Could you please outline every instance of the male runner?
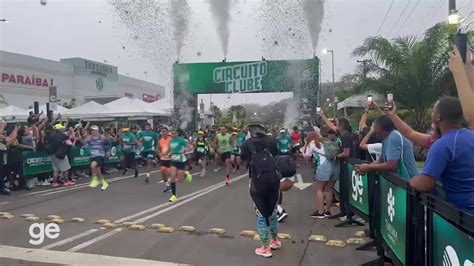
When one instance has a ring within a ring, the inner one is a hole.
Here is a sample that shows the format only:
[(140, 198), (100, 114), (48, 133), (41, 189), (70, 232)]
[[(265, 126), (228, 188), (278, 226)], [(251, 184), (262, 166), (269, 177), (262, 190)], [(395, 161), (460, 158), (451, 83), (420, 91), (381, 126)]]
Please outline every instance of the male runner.
[(246, 136), (241, 130), (237, 130), (239, 131), (232, 134), (233, 153), (232, 151), (232, 161), (235, 165), (235, 167), (234, 171), (238, 173), (240, 173), (241, 158), (240, 159), (241, 151), (241, 147), (242, 143), (246, 140)]
[(162, 176), (162, 180), (166, 183), (166, 187), (164, 191), (163, 192), (165, 193), (171, 190), (171, 188), (169, 180), (169, 170), (171, 166), (171, 156), (169, 147), (171, 138), (169, 135), (168, 129), (164, 126), (161, 131), (161, 138), (159, 142), (159, 144), (157, 148), (158, 153), (160, 156), (160, 171)]
[(213, 146), (216, 151), (220, 156), (220, 158), (221, 162), (225, 163), (225, 174), (226, 172), (225, 184), (228, 185), (230, 184), (230, 174), (232, 166), (231, 161), (232, 144), (231, 143), (231, 135), (227, 133), (227, 131), (226, 127), (221, 127), (220, 132), (216, 137), (213, 142)]
[(101, 134), (98, 126), (94, 125), (90, 127), (91, 135), (86, 136), (83, 142), (86, 146), (90, 148), (91, 152), (91, 161), (90, 168), (92, 176), (90, 186), (92, 188), (96, 188), (99, 184), (98, 178), (100, 178), (102, 183), (101, 190), (104, 191), (108, 188), (108, 184), (105, 180), (103, 173), (105, 169), (105, 153), (106, 137)]
[(157, 143), (158, 141), (158, 134), (152, 131), (151, 124), (147, 123), (146, 123), (144, 127), (144, 131), (140, 132), (138, 135), (138, 139), (141, 143), (143, 148), (142, 152), (142, 156), (143, 160), (146, 160), (147, 166), (147, 172), (145, 182), (148, 183), (151, 172), (156, 156), (156, 151), (155, 153)]
[(124, 168), (123, 175), (127, 174), (128, 169), (133, 169), (135, 172), (135, 178), (138, 177), (138, 170), (136, 164), (135, 157), (136, 155), (135, 148), (139, 143), (135, 135), (130, 132), (130, 128), (123, 128), (122, 130), (123, 134), (121, 139), (122, 143), (123, 160), (123, 164)]
[(200, 165), (201, 167), (201, 172), (200, 176), (203, 177), (205, 176), (206, 172), (207, 157), (208, 151), (208, 145), (205, 137), (203, 136), (205, 135), (203, 131), (198, 131), (198, 136), (195, 142), (196, 157), (195, 158)]
[[(283, 191), (287, 191), (293, 187), (295, 180), (295, 176), (288, 178), (282, 178), (280, 181), (280, 188), (277, 209), (278, 222), (281, 222), (288, 217), (286, 210), (281, 206), (283, 201)], [(291, 156), (292, 138), (288, 134), (287, 129), (281, 129), (278, 134), (277, 141), (278, 155), (287, 155)]]
[(169, 147), (171, 154), (170, 180), (172, 195), (169, 200), (169, 202), (177, 202), (176, 185), (176, 181), (183, 183), (185, 176), (187, 182), (192, 182), (192, 176), (189, 172), (185, 170), (187, 159), (185, 155), (186, 151), (193, 147), (189, 143), (183, 136), (183, 132), (181, 131), (171, 130), (170, 134), (171, 138), (169, 145)]

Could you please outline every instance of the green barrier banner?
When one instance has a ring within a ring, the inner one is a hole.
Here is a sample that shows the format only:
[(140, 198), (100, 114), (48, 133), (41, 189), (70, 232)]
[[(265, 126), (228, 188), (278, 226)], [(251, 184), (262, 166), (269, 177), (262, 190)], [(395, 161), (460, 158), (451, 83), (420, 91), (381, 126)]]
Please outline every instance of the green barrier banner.
[(87, 166), (90, 165), (91, 151), (87, 148), (83, 148), (73, 147), (71, 150), (70, 154), (71, 156), (70, 161), (71, 167)]
[(119, 146), (115, 146), (111, 148), (110, 152), (110, 156), (105, 159), (107, 164), (112, 164), (119, 163), (122, 153), (121, 149)]
[(302, 81), (318, 81), (319, 73), (319, 59), (315, 58), (314, 59), (296, 60), (261, 61), (247, 62), (230, 62), (208, 63), (180, 64), (174, 64), (173, 68), (175, 88), (181, 88), (191, 93), (199, 94), (212, 93), (216, 94), (223, 93), (241, 93), (264, 92), (285, 92), (292, 91), (299, 86)]
[(474, 239), (437, 214), (433, 214), (433, 245), (433, 252), (434, 256), (432, 264), (441, 266), (448, 265), (474, 265)]
[(369, 208), (368, 185), (368, 179), (367, 174), (363, 175), (359, 175), (355, 170), (352, 164), (348, 163), (348, 172), (351, 177), (351, 184), (349, 192), (350, 193), (349, 197), (349, 203), (363, 213), (369, 216)]
[(403, 189), (386, 180), (383, 176), (380, 176), (381, 203), (380, 218), (381, 233), (382, 237), (388, 245), (396, 257), (404, 264), (406, 263), (406, 234), (407, 212), (406, 208), (407, 204), (407, 192)]
[(30, 176), (42, 173), (46, 173), (54, 171), (53, 170), (51, 164), (51, 159), (49, 155), (45, 153), (31, 152), (27, 151), (29, 152), (23, 152), (23, 172), (24, 176)]
[(336, 191), (339, 195), (340, 193), (340, 182), (338, 181), (337, 180), (334, 186), (334, 191)]

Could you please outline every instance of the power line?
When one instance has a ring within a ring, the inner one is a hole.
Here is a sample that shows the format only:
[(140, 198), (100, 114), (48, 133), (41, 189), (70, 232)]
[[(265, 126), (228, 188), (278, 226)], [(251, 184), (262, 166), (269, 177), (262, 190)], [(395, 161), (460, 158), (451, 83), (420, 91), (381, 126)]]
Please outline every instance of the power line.
[(395, 34), (396, 35), (397, 35), (406, 23), (413, 13), (416, 8), (420, 2), (422, 0), (418, 0), (413, 7), (401, 25)]
[(444, 2), (445, 1), (441, 0), (437, 2), (432, 6), (432, 7), (427, 13), (426, 15), (418, 25), (422, 25), (421, 31), (418, 35), (422, 34), (427, 30), (425, 29), (430, 20), (433, 16), (433, 14), (437, 13), (442, 6), (443, 6)]
[(411, 0), (408, 0), (408, 1), (400, 15), (391, 29), (388, 34), (388, 36), (390, 36), (392, 32), (398, 24), (400, 21), (400, 20), (405, 13), (408, 7), (411, 2)]
[(394, 0), (392, 0), (390, 5), (384, 18), (376, 34), (376, 35), (380, 35), (379, 34), (388, 16), (388, 14), (389, 14), (394, 2)]

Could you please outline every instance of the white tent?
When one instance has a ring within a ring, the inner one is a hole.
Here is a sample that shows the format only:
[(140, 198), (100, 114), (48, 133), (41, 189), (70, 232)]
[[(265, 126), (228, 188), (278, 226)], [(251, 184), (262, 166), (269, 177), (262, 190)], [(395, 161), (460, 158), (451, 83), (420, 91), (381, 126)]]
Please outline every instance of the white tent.
[(157, 115), (159, 115), (149, 110), (148, 103), (139, 100), (126, 97), (123, 97), (119, 99), (103, 105), (109, 109), (105, 114), (116, 117), (147, 117)]
[(11, 105), (0, 109), (0, 117), (1, 117), (8, 120), (18, 120), (27, 119), (28, 117), (28, 111), (18, 107)]
[(346, 108), (363, 108), (364, 105), (367, 101), (367, 95), (372, 94), (373, 96), (374, 101), (380, 104), (383, 104), (385, 100), (383, 96), (373, 93), (369, 93), (361, 95), (356, 95), (352, 96), (337, 104), (337, 110), (343, 109)]
[(109, 108), (103, 105), (97, 103), (93, 101), (90, 101), (86, 103), (77, 107), (70, 109), (69, 109), (63, 113), (65, 117), (76, 118), (104, 118), (108, 117), (113, 118), (106, 114), (111, 112)]
[(150, 103), (148, 103), (148, 108), (151, 112), (159, 114), (161, 116), (171, 116), (172, 112), (172, 110), (169, 105), (169, 100), (167, 99), (160, 99), (160, 100)]

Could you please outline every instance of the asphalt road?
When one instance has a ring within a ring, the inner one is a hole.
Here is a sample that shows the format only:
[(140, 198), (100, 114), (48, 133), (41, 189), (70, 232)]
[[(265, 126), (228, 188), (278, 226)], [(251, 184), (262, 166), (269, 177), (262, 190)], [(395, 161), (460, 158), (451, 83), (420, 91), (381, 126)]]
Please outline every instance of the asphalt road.
[[(159, 173), (153, 173), (149, 184), (145, 184), (143, 174), (137, 178), (129, 176), (122, 177), (118, 171), (107, 177), (111, 181), (107, 192), (89, 188), (86, 183), (89, 179), (83, 178), (76, 187), (55, 189), (37, 187), (32, 191), (23, 191), (14, 193), (10, 196), (0, 196), (0, 211), (9, 212), (16, 217), (9, 219), (0, 219), (0, 245), (47, 250), (94, 254), (186, 264), (203, 265), (357, 265), (376, 258), (375, 251), (356, 251), (354, 245), (339, 247), (326, 246), (326, 242), (311, 242), (307, 239), (312, 235), (324, 235), (329, 240), (346, 240), (365, 227), (334, 228), (338, 220), (315, 220), (309, 216), (315, 207), (314, 187), (310, 186), (302, 190), (295, 187), (284, 195), (284, 206), (290, 216), (280, 225), (279, 232), (291, 235), (292, 240), (283, 240), (283, 249), (273, 252), (273, 257), (268, 259), (254, 255), (254, 250), (260, 243), (250, 238), (239, 236), (242, 230), (255, 230), (255, 214), (248, 190), (248, 176), (233, 174), (231, 186), (226, 187), (222, 170), (215, 174), (210, 168), (205, 178), (201, 178), (196, 174), (192, 183), (178, 184), (178, 203), (167, 203), (170, 193), (163, 193), (164, 184), (159, 183)], [(22, 214), (33, 214), (40, 218), (39, 222), (48, 223), (45, 219), (48, 215), (60, 215), (65, 221), (60, 226), (60, 236), (54, 240), (46, 238), (42, 244), (36, 246), (29, 243), (29, 227), (33, 223), (22, 218)], [(47, 261), (37, 260), (33, 257), (19, 260), (3, 251), (0, 255), (0, 265), (13, 265), (28, 262), (27, 265), (44, 265)], [(101, 219), (107, 219), (115, 223), (132, 222), (148, 226), (143, 230), (131, 230), (124, 227), (105, 229), (95, 222)], [(312, 182), (312, 171), (308, 165), (303, 165), (299, 170), (304, 182), (308, 183)], [(157, 223), (176, 228), (174, 233), (160, 233), (149, 227)], [(179, 231), (179, 226), (195, 226), (197, 231), (193, 233)], [(208, 233), (211, 228), (223, 228), (226, 232), (222, 235)], [(85, 223), (73, 223), (69, 220), (75, 217), (85, 218)]]

